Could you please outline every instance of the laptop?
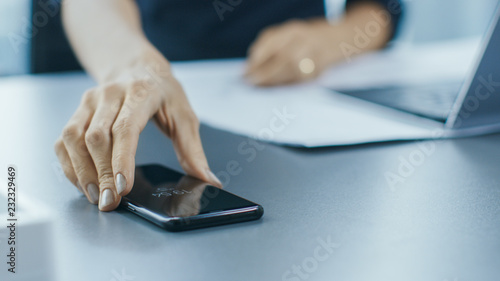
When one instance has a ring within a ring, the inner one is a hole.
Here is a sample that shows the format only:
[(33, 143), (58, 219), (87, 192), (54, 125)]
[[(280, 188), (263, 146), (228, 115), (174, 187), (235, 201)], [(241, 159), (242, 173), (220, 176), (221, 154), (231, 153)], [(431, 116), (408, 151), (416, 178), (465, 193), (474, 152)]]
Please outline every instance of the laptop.
[(474, 65), (466, 79), (462, 81), (443, 81), (438, 84), (434, 83), (426, 85), (410, 86), (386, 86), (379, 88), (342, 90), (341, 93), (350, 96), (410, 113), (442, 122), (447, 129), (462, 129), (500, 124), (500, 5), (499, 5), (488, 30), (485, 34), (479, 54)]

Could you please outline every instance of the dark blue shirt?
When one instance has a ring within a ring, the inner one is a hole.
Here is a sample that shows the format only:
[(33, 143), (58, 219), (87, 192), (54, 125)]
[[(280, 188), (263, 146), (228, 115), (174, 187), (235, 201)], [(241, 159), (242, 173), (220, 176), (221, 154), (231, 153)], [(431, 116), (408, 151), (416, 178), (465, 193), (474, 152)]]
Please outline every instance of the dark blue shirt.
[[(303, 19), (325, 17), (325, 9), (324, 0), (136, 0), (141, 13), (143, 28), (148, 39), (170, 60), (184, 60), (245, 57), (248, 48), (262, 30), (269, 26), (279, 24), (291, 19)], [(391, 13), (393, 30), (395, 30), (401, 14), (401, 5), (399, 0), (369, 0), (379, 2)], [(347, 0), (347, 9), (356, 2), (366, 1), (368, 0)]]

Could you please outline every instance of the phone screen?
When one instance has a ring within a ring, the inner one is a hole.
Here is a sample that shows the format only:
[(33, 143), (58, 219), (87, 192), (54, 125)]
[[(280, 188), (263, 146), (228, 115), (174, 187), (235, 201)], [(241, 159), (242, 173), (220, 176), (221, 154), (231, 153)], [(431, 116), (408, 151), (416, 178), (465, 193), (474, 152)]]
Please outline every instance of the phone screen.
[(218, 224), (222, 224), (246, 220), (256, 219), (262, 216), (262, 207), (257, 204), (216, 187), (210, 185), (198, 179), (182, 174), (159, 165), (136, 166), (134, 186), (131, 192), (126, 196), (122, 198), (122, 204), (129, 210), (163, 227), (194, 228)]

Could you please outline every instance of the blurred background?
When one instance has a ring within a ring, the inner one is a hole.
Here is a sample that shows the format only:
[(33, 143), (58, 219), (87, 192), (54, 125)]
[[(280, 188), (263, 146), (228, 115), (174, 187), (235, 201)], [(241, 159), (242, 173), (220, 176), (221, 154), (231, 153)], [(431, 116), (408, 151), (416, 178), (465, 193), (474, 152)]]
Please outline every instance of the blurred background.
[[(405, 0), (406, 12), (397, 42), (399, 43), (420, 44), (434, 41), (454, 39), (481, 35), (486, 29), (496, 7), (498, 0), (411, 0)], [(57, 59), (58, 50), (51, 50), (40, 53), (33, 53), (31, 47), (34, 40), (43, 40), (39, 37), (50, 36), (50, 32), (40, 32), (31, 37), (30, 33), (31, 23), (33, 22), (32, 9), (34, 2), (37, 6), (50, 0), (0, 0), (0, 76), (41, 72), (31, 63), (32, 59), (43, 60), (49, 60), (44, 64), (51, 65), (43, 69), (58, 70), (58, 65), (54, 63)], [(41, 26), (45, 20), (43, 16), (37, 19)], [(46, 31), (50, 31), (50, 27), (40, 27)], [(57, 54), (49, 59), (47, 54)]]

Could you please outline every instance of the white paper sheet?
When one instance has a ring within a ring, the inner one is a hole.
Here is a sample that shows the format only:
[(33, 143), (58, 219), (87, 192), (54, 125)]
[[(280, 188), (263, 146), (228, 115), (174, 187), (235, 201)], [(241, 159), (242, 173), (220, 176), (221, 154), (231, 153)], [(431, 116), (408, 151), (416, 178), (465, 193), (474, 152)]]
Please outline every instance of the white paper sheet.
[[(437, 131), (443, 128), (444, 124), (345, 96), (334, 92), (325, 87), (325, 82), (340, 81), (350, 79), (349, 83), (342, 86), (365, 85), (394, 82), (400, 69), (391, 70), (398, 62), (393, 62), (384, 71), (388, 75), (392, 72), (393, 80), (388, 79), (385, 75), (378, 75), (378, 79), (362, 79), (371, 73), (375, 76), (382, 71), (373, 67), (367, 70), (366, 64), (386, 61), (387, 53), (381, 53), (377, 58), (375, 54), (339, 68), (352, 73), (341, 79), (326, 79), (340, 74), (333, 71), (318, 81), (300, 85), (266, 88), (253, 87), (242, 78), (244, 67), (244, 60), (225, 60), (179, 63), (173, 65), (174, 73), (181, 82), (198, 117), (205, 124), (235, 133), (281, 144), (312, 147), (321, 146), (350, 145), (364, 143), (397, 140), (423, 139), (436, 137)], [(461, 59), (469, 58), (468, 62), (457, 63), (440, 77), (458, 77), (466, 75), (467, 66), (460, 69), (456, 66), (470, 63), (473, 53)], [(428, 51), (426, 56), (432, 60), (438, 61), (442, 55)], [(411, 81), (426, 80), (415, 75), (410, 75)], [(401, 57), (398, 52), (395, 61)]]

